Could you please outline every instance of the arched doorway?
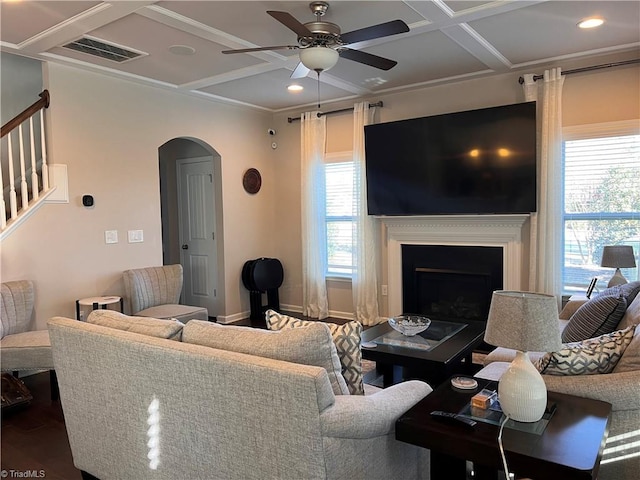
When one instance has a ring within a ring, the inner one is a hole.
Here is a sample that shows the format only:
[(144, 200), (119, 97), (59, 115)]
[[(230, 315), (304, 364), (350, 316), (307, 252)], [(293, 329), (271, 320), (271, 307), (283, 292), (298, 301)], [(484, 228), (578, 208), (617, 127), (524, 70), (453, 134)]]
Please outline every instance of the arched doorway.
[(213, 148), (201, 140), (193, 138), (175, 138), (159, 147), (159, 163), (162, 227), (163, 264), (181, 263), (185, 272), (182, 303), (206, 307), (211, 318), (224, 313), (223, 234), (222, 212), (221, 157)]

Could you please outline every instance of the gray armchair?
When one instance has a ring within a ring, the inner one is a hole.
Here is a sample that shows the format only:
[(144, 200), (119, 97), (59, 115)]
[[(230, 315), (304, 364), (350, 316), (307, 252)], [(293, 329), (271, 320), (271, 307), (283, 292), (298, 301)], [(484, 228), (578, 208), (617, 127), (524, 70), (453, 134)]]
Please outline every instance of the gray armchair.
[(180, 264), (127, 270), (123, 274), (125, 294), (129, 302), (132, 315), (165, 319), (174, 318), (184, 323), (192, 319), (208, 320), (208, 312), (206, 308), (195, 306), (183, 305), (179, 303), (183, 285), (183, 270)]
[(8, 371), (17, 376), (18, 372), (32, 370), (49, 370), (51, 382), (51, 398), (55, 401), (58, 397), (58, 391), (48, 330), (30, 330), (33, 314), (35, 297), (34, 286), (31, 281), (22, 280), (2, 283), (0, 297), (1, 310), (0, 335), (0, 364), (2, 371)]

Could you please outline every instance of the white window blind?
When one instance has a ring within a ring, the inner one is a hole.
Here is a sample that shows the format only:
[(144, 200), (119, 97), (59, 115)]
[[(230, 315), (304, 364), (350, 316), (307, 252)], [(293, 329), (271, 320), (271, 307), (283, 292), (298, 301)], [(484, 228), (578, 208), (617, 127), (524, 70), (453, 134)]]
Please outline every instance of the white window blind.
[[(564, 144), (564, 268), (563, 273), (564, 293), (583, 293), (591, 278), (599, 277), (598, 287), (603, 288), (614, 273), (613, 269), (599, 267), (604, 245), (632, 245), (637, 258), (640, 248), (640, 134), (618, 135), (591, 129), (582, 138), (576, 132)], [(629, 281), (638, 279), (638, 268), (623, 269), (623, 274)]]
[(354, 196), (353, 185), (354, 165), (352, 161), (329, 163), (325, 164), (326, 186), (326, 198), (327, 263), (327, 276), (352, 276), (353, 272), (353, 200)]

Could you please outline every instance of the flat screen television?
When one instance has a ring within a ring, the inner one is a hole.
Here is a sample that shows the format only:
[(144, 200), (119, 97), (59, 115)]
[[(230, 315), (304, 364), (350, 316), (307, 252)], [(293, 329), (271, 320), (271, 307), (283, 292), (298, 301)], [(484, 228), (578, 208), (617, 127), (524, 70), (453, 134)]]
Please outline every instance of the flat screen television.
[(365, 126), (365, 144), (368, 214), (381, 216), (449, 215), (462, 214), (523, 214), (536, 211), (536, 108), (535, 101), (391, 122)]

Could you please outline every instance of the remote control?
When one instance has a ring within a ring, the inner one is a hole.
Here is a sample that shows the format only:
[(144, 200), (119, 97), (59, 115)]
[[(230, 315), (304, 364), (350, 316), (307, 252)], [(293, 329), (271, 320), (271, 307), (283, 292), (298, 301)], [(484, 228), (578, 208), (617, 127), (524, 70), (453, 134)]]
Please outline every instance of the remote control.
[(435, 419), (437, 419), (447, 423), (460, 425), (472, 428), (476, 425), (477, 422), (463, 415), (456, 414), (448, 412), (440, 411), (432, 411), (431, 416)]

